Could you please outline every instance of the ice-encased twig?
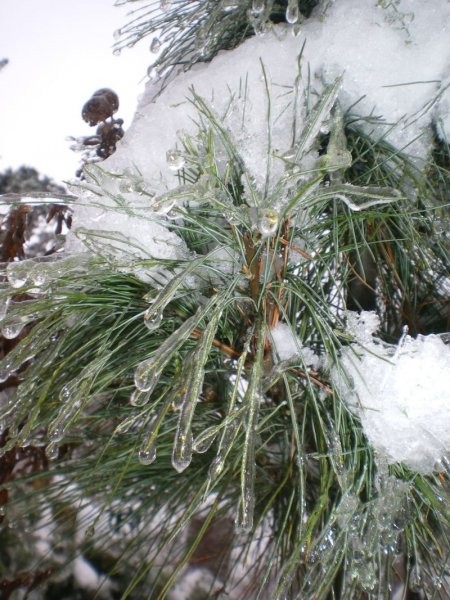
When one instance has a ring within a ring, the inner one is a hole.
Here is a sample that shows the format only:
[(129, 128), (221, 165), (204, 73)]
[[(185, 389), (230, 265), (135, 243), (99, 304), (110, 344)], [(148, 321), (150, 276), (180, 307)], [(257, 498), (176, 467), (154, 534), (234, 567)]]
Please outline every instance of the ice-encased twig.
[(241, 494), (236, 521), (237, 526), (244, 531), (250, 531), (253, 527), (253, 520), (255, 500), (254, 488), (256, 471), (255, 452), (256, 433), (261, 395), (261, 383), (263, 371), (264, 331), (264, 327), (262, 326), (257, 329), (257, 347), (256, 354), (248, 386), (243, 401), (244, 406), (248, 406), (246, 425), (246, 430), (241, 469)]
[(217, 328), (224, 306), (223, 300), (216, 309), (204, 331), (202, 337), (198, 343), (193, 359), (193, 368), (182, 403), (179, 416), (172, 457), (172, 464), (177, 471), (181, 472), (190, 464), (192, 457), (192, 422), (196, 406), (202, 389), (205, 371), (204, 366), (208, 358)]
[(199, 323), (208, 313), (216, 303), (218, 298), (217, 296), (213, 296), (204, 307), (199, 309), (196, 314), (186, 320), (177, 330), (173, 332), (151, 357), (141, 362), (136, 368), (134, 377), (136, 388), (141, 392), (151, 393), (158, 382), (163, 370), (175, 353), (190, 336)]
[(144, 314), (144, 322), (148, 329), (153, 330), (157, 329), (161, 325), (164, 310), (168, 303), (173, 300), (178, 291), (183, 284), (187, 276), (191, 274), (200, 266), (206, 263), (218, 249), (213, 249), (208, 255), (200, 257), (189, 262), (183, 270), (172, 278), (168, 284), (159, 293), (155, 298), (151, 297), (152, 292), (146, 295), (145, 299), (152, 303)]

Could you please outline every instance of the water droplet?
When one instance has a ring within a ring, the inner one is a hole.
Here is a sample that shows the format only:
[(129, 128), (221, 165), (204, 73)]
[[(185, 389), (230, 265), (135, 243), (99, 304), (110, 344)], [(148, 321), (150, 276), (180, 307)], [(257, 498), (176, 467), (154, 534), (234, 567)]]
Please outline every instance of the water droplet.
[(176, 150), (169, 150), (166, 154), (166, 158), (169, 168), (174, 171), (177, 171), (183, 168), (185, 164), (185, 159), (183, 155), (180, 151)]
[(155, 446), (151, 446), (145, 449), (141, 448), (138, 453), (138, 457), (139, 461), (142, 465), (148, 465), (152, 463), (153, 463), (156, 458), (156, 448)]
[(118, 41), (120, 38), (122, 34), (121, 30), (119, 29), (118, 29), (114, 31), (113, 35), (113, 39), (116, 41)]
[(45, 449), (45, 453), (48, 459), (50, 460), (54, 460), (58, 458), (59, 452), (59, 448), (56, 443), (52, 442), (50, 442)]
[(121, 54), (121, 48), (114, 48), (113, 53), (114, 56), (120, 56)]
[(288, 5), (286, 11), (286, 21), (290, 24), (296, 24), (299, 18), (299, 11), (298, 0), (289, 0)]
[(8, 339), (13, 339), (19, 336), (26, 324), (20, 321), (16, 323), (11, 322), (3, 326), (1, 330), (4, 337)]
[(160, 51), (161, 47), (161, 42), (158, 37), (154, 37), (152, 41), (150, 47), (150, 51), (155, 54), (156, 54)]

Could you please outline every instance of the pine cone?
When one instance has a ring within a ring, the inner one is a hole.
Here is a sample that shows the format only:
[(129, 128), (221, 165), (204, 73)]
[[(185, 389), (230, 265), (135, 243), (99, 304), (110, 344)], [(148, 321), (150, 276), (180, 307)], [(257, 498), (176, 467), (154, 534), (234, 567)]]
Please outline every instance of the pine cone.
[(82, 118), (92, 126), (104, 121), (113, 115), (118, 110), (119, 104), (119, 100), (117, 94), (109, 88), (103, 88), (96, 91), (83, 107), (82, 112)]

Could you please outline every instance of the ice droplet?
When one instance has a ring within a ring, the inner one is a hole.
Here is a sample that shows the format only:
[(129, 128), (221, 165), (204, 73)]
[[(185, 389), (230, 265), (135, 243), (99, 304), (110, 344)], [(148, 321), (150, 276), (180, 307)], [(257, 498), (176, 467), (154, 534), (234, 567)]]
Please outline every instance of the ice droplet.
[(215, 439), (217, 435), (217, 427), (213, 426), (206, 429), (198, 435), (193, 444), (193, 451), (197, 453), (205, 453), (211, 446)]
[[(151, 358), (145, 360), (138, 365), (135, 370), (134, 379), (136, 387), (140, 392), (144, 392), (150, 395), (157, 383), (161, 374), (161, 371), (155, 371), (152, 367), (155, 359)], [(130, 400), (131, 403), (131, 397)]]
[(56, 443), (52, 441), (46, 446), (45, 451), (46, 457), (50, 460), (56, 460), (59, 454), (59, 448)]
[(13, 339), (19, 336), (19, 335), (25, 327), (25, 323), (19, 321), (15, 323), (11, 322), (3, 326), (1, 330), (3, 336), (8, 339)]
[(292, 24), (298, 23), (297, 22), (299, 18), (299, 11), (298, 0), (289, 0), (288, 5), (286, 11), (286, 19), (287, 23)]
[(139, 461), (142, 465), (148, 465), (154, 462), (156, 458), (156, 447), (153, 445), (145, 449), (141, 448), (138, 453), (138, 457)]
[(166, 158), (169, 168), (174, 171), (177, 171), (183, 168), (185, 164), (185, 159), (183, 155), (180, 151), (176, 150), (168, 150), (166, 153)]
[(138, 389), (132, 393), (132, 394), (129, 401), (132, 406), (137, 407), (141, 407), (147, 404), (149, 401), (151, 397), (151, 392), (143, 392)]
[(151, 53), (156, 54), (160, 51), (161, 46), (161, 42), (158, 37), (154, 37), (151, 43), (150, 48)]
[(161, 307), (156, 313), (151, 306), (144, 314), (144, 323), (147, 328), (151, 331), (153, 331), (159, 328), (162, 322), (163, 318), (163, 311), (165, 307)]
[(192, 448), (193, 440), (191, 431), (187, 431), (186, 433), (181, 433), (176, 436), (172, 457), (172, 464), (176, 471), (180, 473), (188, 467), (192, 459)]

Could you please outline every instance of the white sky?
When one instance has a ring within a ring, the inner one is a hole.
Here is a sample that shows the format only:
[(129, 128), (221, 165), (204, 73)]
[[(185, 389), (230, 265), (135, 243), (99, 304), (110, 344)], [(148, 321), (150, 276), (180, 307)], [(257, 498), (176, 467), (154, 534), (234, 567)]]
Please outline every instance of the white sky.
[(149, 50), (150, 39), (142, 41), (134, 49), (124, 49), (119, 57), (112, 54), (113, 32), (127, 22), (126, 13), (134, 6), (114, 7), (114, 0), (0, 0), (0, 59), (9, 58), (9, 64), (0, 71), (0, 171), (10, 166), (14, 167), (26, 164), (57, 180), (67, 180), (73, 177), (79, 163), (80, 155), (71, 151), (66, 137), (93, 134), (96, 127), (91, 128), (81, 119), (81, 108), (95, 90), (104, 87), (111, 87), (119, 95), (120, 107), (116, 115), (125, 119), (124, 128), (128, 127), (134, 114), (138, 95), (144, 91), (147, 69), (153, 57)]

